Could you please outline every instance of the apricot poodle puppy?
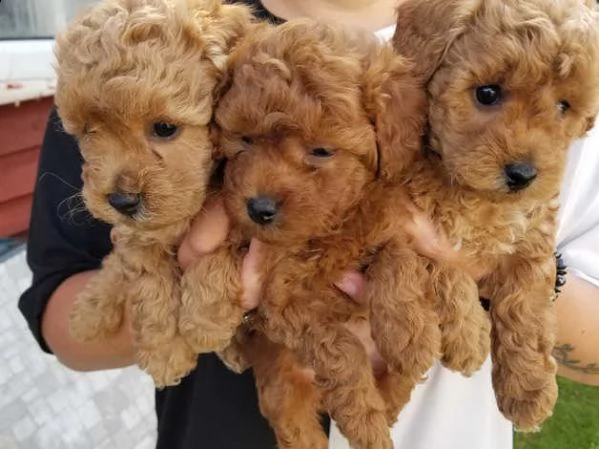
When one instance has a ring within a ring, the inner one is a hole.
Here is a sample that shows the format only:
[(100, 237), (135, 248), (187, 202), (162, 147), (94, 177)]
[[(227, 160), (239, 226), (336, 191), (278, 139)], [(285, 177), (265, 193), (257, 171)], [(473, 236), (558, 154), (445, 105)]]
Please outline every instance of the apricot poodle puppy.
[[(389, 46), (382, 45), (369, 33), (352, 32), (341, 27), (298, 20), (248, 36), (229, 57), (229, 72), (214, 116), (220, 132), (219, 147), (227, 161), (223, 192), (224, 202), (233, 224), (229, 244), (184, 273), (180, 327), (195, 350), (213, 350), (228, 344), (244, 316), (239, 305), (239, 255), (251, 237), (256, 237), (268, 247), (263, 269), (263, 298), (251, 324), (258, 331), (241, 345), (241, 350), (255, 371), (262, 411), (275, 430), (280, 448), (324, 449), (329, 445), (318, 420), (318, 410), (328, 412), (357, 449), (391, 449), (389, 426), (408, 397), (414, 382), (422, 377), (440, 351), (440, 331), (427, 283), (426, 264), (412, 264), (400, 280), (379, 289), (380, 295), (370, 308), (354, 304), (332, 285), (346, 268), (359, 268), (361, 261), (380, 257), (395, 267), (397, 248), (388, 244), (405, 210), (405, 194), (389, 200), (384, 191), (419, 152), (424, 131), (425, 105), (424, 91), (410, 74), (410, 65)], [(351, 320), (368, 319), (371, 313), (381, 325), (372, 331), (385, 345), (389, 371), (377, 384), (362, 344), (343, 324)], [(316, 371), (315, 381), (305, 377), (304, 365)], [(372, 283), (378, 283), (378, 269), (367, 269)], [(382, 262), (371, 267), (386, 267)]]
[[(399, 6), (397, 27), (393, 42), (398, 52), (414, 59), (417, 74), (427, 81), (429, 131), (427, 152), (414, 166), (407, 184), (413, 201), (431, 216), (456, 246), (489, 274), (479, 282), (480, 294), (491, 300), (493, 382), (500, 411), (521, 430), (534, 430), (551, 414), (557, 397), (556, 364), (552, 356), (555, 340), (555, 322), (552, 302), (556, 269), (553, 256), (560, 186), (569, 146), (591, 128), (599, 107), (599, 23), (594, 3), (577, 0), (550, 2), (543, 0), (407, 0)], [(441, 299), (456, 292), (456, 277), (436, 277), (436, 288)], [(452, 344), (453, 326), (442, 327), (444, 357), (450, 359), (457, 348)], [(476, 302), (479, 294), (471, 285), (460, 291)], [(452, 311), (446, 309), (445, 320), (451, 323)]]
[(56, 102), (65, 130), (78, 138), (83, 160), (83, 200), (94, 217), (113, 225), (114, 250), (103, 262), (101, 269), (76, 299), (70, 319), (70, 331), (78, 341), (91, 341), (105, 338), (119, 329), (126, 309), (131, 313), (137, 363), (150, 374), (158, 387), (175, 384), (195, 366), (197, 356), (178, 333), (177, 324), (180, 295), (180, 273), (174, 257), (176, 247), (204, 202), (213, 167), (209, 125), (213, 112), (213, 93), (222, 76), (227, 53), (251, 24), (249, 9), (239, 6), (226, 6), (215, 0), (105, 0), (77, 19), (57, 40), (57, 61), (58, 83)]

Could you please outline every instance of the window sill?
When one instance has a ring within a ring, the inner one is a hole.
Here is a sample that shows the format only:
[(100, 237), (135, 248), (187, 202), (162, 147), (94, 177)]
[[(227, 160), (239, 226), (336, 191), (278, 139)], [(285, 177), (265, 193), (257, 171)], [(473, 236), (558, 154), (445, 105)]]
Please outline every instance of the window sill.
[(0, 58), (3, 62), (0, 66), (0, 105), (13, 104), (18, 104), (24, 101), (52, 96), (55, 90), (56, 76), (53, 66), (54, 60), (54, 40), (50, 39), (32, 40), (0, 41)]

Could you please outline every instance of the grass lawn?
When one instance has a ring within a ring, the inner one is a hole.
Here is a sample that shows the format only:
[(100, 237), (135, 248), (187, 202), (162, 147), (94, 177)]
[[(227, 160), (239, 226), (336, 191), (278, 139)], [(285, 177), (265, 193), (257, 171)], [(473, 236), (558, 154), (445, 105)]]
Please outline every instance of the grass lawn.
[(563, 379), (559, 379), (560, 394), (553, 417), (545, 423), (541, 432), (534, 434), (526, 434), (516, 433), (515, 438), (515, 449), (599, 449), (599, 387), (591, 387), (582, 385)]

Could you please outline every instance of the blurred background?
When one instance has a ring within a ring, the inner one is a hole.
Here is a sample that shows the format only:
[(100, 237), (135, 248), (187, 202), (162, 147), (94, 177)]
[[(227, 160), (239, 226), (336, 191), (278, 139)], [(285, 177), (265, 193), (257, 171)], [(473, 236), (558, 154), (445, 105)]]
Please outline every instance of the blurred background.
[(74, 16), (80, 9), (93, 4), (96, 0), (6, 0), (0, 3), (0, 39), (20, 39), (43, 38), (52, 38), (58, 30), (62, 29)]
[(1, 0), (0, 5), (0, 449), (152, 449), (155, 445), (155, 422), (153, 387), (150, 378), (136, 368), (90, 373), (76, 373), (60, 365), (52, 356), (44, 354), (33, 339), (17, 307), (18, 297), (30, 283), (31, 275), (26, 263), (25, 249), (32, 195), (40, 147), (55, 86), (55, 78), (52, 66), (53, 36), (66, 25), (80, 9), (92, 4), (96, 0)]
[[(93, 373), (75, 373), (62, 366), (51, 356), (42, 353), (28, 331), (27, 326), (17, 309), (17, 299), (30, 282), (31, 275), (25, 260), (25, 249), (32, 195), (40, 146), (55, 86), (52, 59), (53, 36), (80, 10), (97, 0), (0, 0), (0, 449), (152, 449), (155, 441), (155, 420), (152, 382), (148, 377), (135, 368)], [(554, 416), (539, 434), (514, 436), (516, 449), (599, 449), (599, 389), (560, 381), (560, 399)]]

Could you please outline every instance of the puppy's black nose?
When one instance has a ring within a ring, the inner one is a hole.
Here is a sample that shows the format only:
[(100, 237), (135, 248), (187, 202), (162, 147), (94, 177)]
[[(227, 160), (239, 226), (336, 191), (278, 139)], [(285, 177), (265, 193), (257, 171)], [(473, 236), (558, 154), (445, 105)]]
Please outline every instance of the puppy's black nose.
[(531, 184), (537, 176), (537, 170), (531, 163), (515, 163), (505, 165), (504, 170), (506, 182), (507, 186), (513, 191), (517, 191), (525, 188)]
[(247, 202), (247, 212), (252, 221), (260, 225), (267, 225), (274, 221), (278, 212), (278, 207), (276, 202), (271, 198), (264, 196), (250, 198)]
[(139, 194), (118, 192), (110, 193), (107, 198), (110, 205), (116, 210), (122, 214), (128, 216), (132, 216), (138, 212), (141, 204), (141, 195)]

